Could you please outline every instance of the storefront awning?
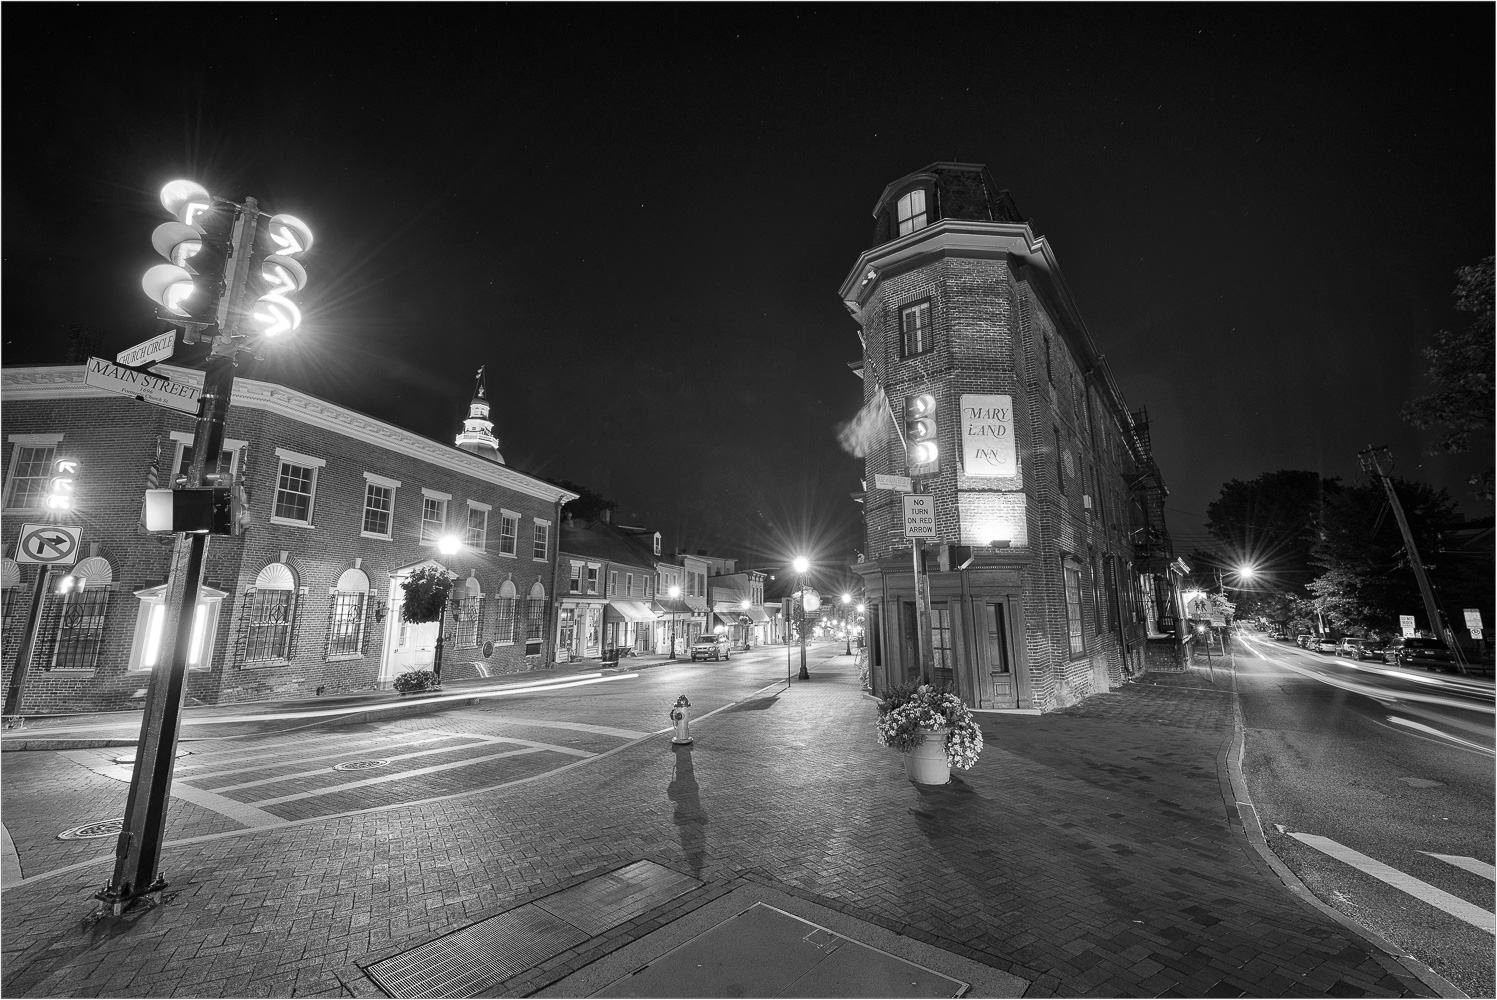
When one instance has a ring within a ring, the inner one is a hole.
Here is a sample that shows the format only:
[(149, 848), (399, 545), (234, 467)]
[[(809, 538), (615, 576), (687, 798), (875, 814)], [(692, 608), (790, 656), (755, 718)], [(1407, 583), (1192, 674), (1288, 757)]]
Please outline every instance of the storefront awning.
[(692, 616), (698, 614), (697, 610), (680, 600), (657, 599), (650, 608), (659, 614), (669, 615)]
[(743, 611), (754, 623), (765, 623), (771, 621), (770, 617), (763, 608), (756, 606), (751, 606)]
[(736, 627), (742, 624), (742, 612), (736, 610), (734, 611), (715, 611), (714, 614), (716, 621), (727, 627)]
[(604, 620), (609, 621), (654, 622), (658, 616), (646, 605), (642, 602), (622, 600), (610, 600), (605, 610)]

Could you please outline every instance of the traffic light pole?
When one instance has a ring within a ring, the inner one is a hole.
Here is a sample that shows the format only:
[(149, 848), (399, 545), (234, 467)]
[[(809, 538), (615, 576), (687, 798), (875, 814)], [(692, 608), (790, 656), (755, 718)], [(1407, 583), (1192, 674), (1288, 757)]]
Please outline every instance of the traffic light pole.
[[(117, 915), (141, 895), (158, 897), (167, 884), (159, 865), (176, 755), (191, 640), (209, 534), (205, 533), (178, 534), (172, 556), (160, 655), (149, 682), (122, 830), (116, 844), (116, 861), (112, 879), (94, 896)], [(234, 378), (234, 348), (231, 342), (221, 354), (216, 346), (207, 363), (187, 480), (190, 486), (203, 487), (205, 472), (217, 469)]]
[(925, 550), (923, 540), (917, 537), (912, 539), (917, 641), (916, 647), (922, 684), (931, 683), (931, 616), (929, 586), (925, 563)]

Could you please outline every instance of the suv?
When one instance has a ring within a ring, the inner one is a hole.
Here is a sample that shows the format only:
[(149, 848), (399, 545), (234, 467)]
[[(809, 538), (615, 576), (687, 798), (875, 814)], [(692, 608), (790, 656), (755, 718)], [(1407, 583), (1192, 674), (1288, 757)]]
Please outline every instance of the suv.
[(730, 658), (729, 651), (729, 640), (726, 634), (710, 633), (703, 633), (693, 640), (691, 647), (691, 659), (695, 661), (701, 659), (725, 660)]
[(1309, 634), (1298, 634), (1295, 639), (1296, 645), (1302, 648), (1308, 648), (1313, 637)]
[(1369, 655), (1369, 651), (1365, 647), (1366, 640), (1358, 637), (1345, 637), (1337, 644), (1334, 651), (1336, 655), (1343, 656), (1361, 661)]
[(1383, 653), (1383, 663), (1398, 666), (1416, 667), (1435, 670), (1456, 669), (1454, 657), (1444, 642), (1438, 638), (1394, 636), (1389, 642)]
[(1322, 653), (1333, 653), (1337, 652), (1338, 646), (1337, 642), (1328, 636), (1321, 636), (1312, 640), (1307, 647)]

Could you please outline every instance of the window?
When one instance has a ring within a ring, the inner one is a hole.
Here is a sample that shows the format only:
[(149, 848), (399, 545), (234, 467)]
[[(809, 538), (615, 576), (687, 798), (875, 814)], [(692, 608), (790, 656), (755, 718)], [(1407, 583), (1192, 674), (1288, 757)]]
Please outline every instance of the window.
[[(130, 670), (150, 670), (157, 666), (161, 659), (167, 585), (161, 585), (135, 592), (134, 596), (141, 601), (130, 665)], [(200, 587), (187, 658), (189, 668), (204, 669), (211, 660), (220, 608), (226, 593), (212, 588)]]
[(53, 662), (54, 668), (60, 670), (93, 670), (96, 666), (102, 643), (103, 631), (110, 594), (108, 590), (101, 587), (92, 589), (74, 589), (64, 597), (57, 631)]
[(518, 515), (507, 512), (501, 512), (501, 530), (499, 550), (501, 554), (513, 556), (517, 554), (518, 520)]
[(511, 645), (516, 642), (518, 626), (518, 605), (517, 592), (513, 583), (507, 580), (500, 587), (499, 595), (494, 602), (495, 623), (493, 641), (501, 645)]
[(277, 448), (276, 453), (280, 461), (275, 498), (272, 513), (272, 520), (310, 526), (314, 512), (317, 469), (326, 464), (323, 460)]
[(366, 490), (362, 530), (363, 535), (384, 538), (390, 538), (394, 490), (389, 486), (370, 481), (366, 483)]
[(583, 569), (581, 564), (573, 563), (570, 568), (569, 589), (569, 593), (582, 593), (582, 585)]
[(644, 597), (648, 598), (652, 596), (652, 579), (648, 576), (643, 577), (643, 593)]
[(362, 654), (364, 629), (369, 583), (367, 575), (358, 569), (348, 569), (341, 574), (332, 597), (329, 638), (327, 654), (329, 658), (358, 656)]
[(453, 606), (450, 614), (455, 623), (453, 638), (456, 647), (469, 648), (478, 646), (482, 596), (480, 585), (476, 579), (471, 577), (455, 586), (453, 594)]
[(598, 590), (600, 567), (591, 565), (586, 568), (586, 578), (587, 582), (586, 591), (587, 594), (597, 594)]
[(470, 549), (481, 552), (486, 549), (487, 523), (489, 508), (485, 506), (477, 506), (474, 502), (469, 501), (464, 543)]
[(545, 638), (547, 605), (545, 589), (538, 579), (531, 587), (525, 605), (525, 621), (526, 655), (539, 654)]
[(254, 590), (249, 594), (243, 612), (245, 616), (245, 661), (251, 663), (284, 661), (290, 658), (291, 627), (295, 610), (295, 578), (289, 567), (282, 563), (272, 563), (264, 568), (257, 577)]
[(1066, 492), (1064, 460), (1063, 453), (1063, 441), (1059, 427), (1054, 427), (1057, 477), (1057, 489), (1059, 494), (1064, 496)]
[(930, 300), (925, 301), (901, 308), (900, 319), (903, 341), (903, 350), (905, 357), (928, 352), (933, 345), (931, 326)]
[[(173, 461), (171, 467), (172, 479), (162, 485), (170, 486), (177, 480), (185, 480), (193, 455), (194, 432), (172, 431), (170, 436), (175, 448)], [(226, 439), (222, 442), (217, 471), (213, 469), (204, 470), (210, 473), (221, 470), (231, 482), (238, 470), (240, 451), (249, 445), (246, 440)]]
[(447, 506), (450, 496), (429, 491), (423, 490), (423, 506), (420, 542), (436, 544), (446, 532), (446, 522)]
[(922, 189), (911, 191), (900, 197), (897, 203), (897, 215), (898, 233), (902, 236), (921, 229), (927, 225), (926, 192)]
[(1054, 381), (1051, 342), (1047, 334), (1044, 338), (1044, 352), (1046, 372), (1048, 381), (1053, 385)]
[(14, 449), (7, 488), (6, 508), (29, 509), (39, 509), (43, 507), (52, 474), (52, 466), (56, 456), (56, 444), (32, 445), (18, 443)]
[(1081, 656), (1086, 652), (1082, 630), (1081, 579), (1081, 571), (1079, 566), (1068, 561), (1063, 564), (1063, 569), (1070, 654), (1073, 658)]
[(607, 596), (617, 596), (618, 592), (618, 575), (617, 571), (610, 571)]
[(548, 558), (549, 544), (549, 532), (550, 526), (549, 522), (536, 521), (534, 532), (534, 559), (544, 561)]
[(931, 607), (931, 635), (933, 674), (933, 680), (936, 686), (950, 686), (954, 678), (954, 668), (951, 615), (949, 607)]
[(634, 592), (634, 573), (626, 573), (625, 580), (625, 596), (633, 596)]

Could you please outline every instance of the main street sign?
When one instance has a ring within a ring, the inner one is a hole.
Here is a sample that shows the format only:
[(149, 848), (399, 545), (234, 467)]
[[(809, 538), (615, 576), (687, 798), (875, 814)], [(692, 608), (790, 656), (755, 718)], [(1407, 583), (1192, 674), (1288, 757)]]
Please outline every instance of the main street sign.
[(880, 474), (875, 474), (875, 488), (905, 493), (913, 492), (911, 477)]
[(141, 367), (172, 356), (175, 344), (176, 330), (171, 330), (119, 353), (116, 358), (119, 365), (131, 367)]
[(29, 563), (49, 565), (70, 565), (76, 562), (81, 541), (81, 527), (34, 524), (22, 524), (16, 548), (15, 559), (16, 563)]
[(174, 382), (164, 377), (123, 367), (99, 358), (91, 357), (86, 368), (85, 384), (194, 415), (199, 411), (200, 383)]
[(908, 538), (937, 538), (936, 522), (933, 496), (928, 494), (908, 494), (902, 497), (904, 518), (904, 536)]

